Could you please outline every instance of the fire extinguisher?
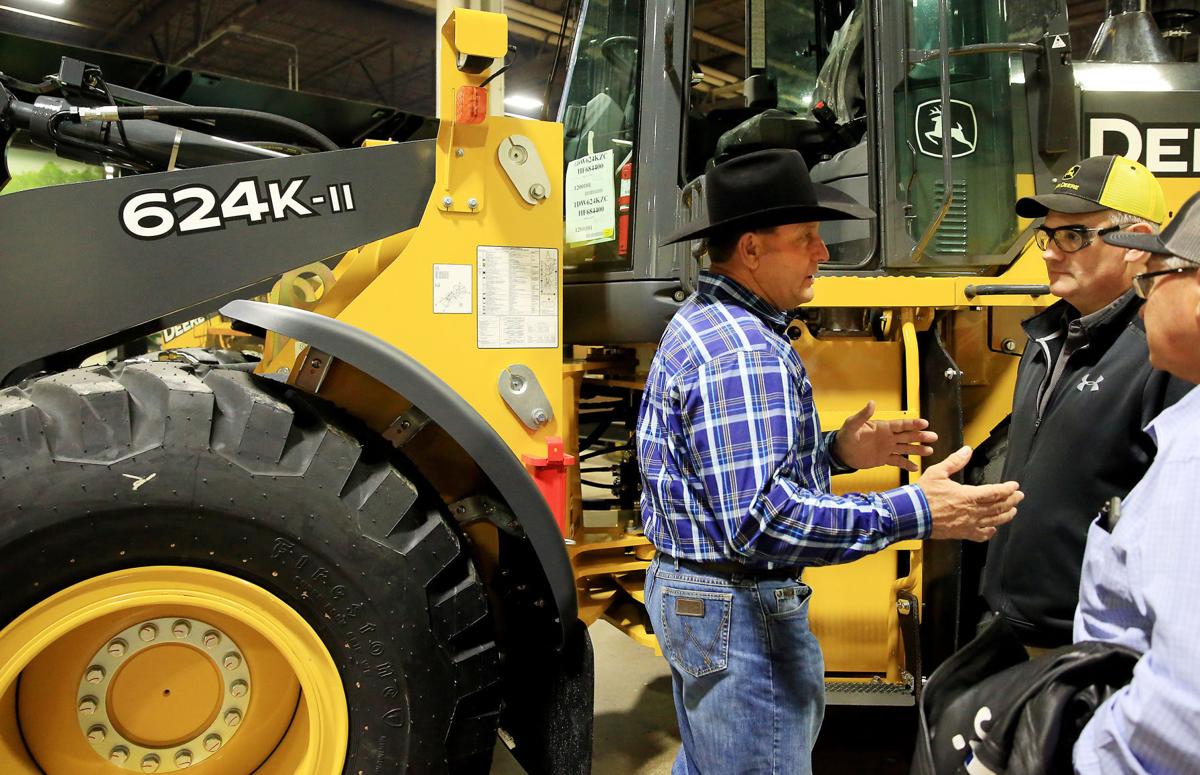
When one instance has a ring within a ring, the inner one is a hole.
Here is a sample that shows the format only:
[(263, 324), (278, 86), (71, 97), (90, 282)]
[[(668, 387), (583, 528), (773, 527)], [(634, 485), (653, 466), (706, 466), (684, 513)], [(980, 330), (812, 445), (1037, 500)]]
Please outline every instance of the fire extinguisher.
[(618, 256), (627, 258), (629, 254), (630, 220), (631, 185), (632, 173), (632, 161), (628, 161), (621, 166), (619, 178), (618, 215), (617, 231), (618, 235)]

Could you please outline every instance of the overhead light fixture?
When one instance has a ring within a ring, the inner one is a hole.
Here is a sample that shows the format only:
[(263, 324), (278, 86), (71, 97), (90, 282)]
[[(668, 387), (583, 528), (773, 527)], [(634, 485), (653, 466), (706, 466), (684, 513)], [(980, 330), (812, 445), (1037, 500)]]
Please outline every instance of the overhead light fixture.
[(44, 4), (60, 6), (64, 5), (65, 0), (35, 0), (35, 2), (40, 2)]
[[(0, 5), (0, 11), (4, 11), (30, 17), (75, 27), (86, 29), (98, 29), (91, 25), (50, 15), (5, 5)], [(60, 6), (66, 1), (64, 0), (40, 0), (43, 2), (50, 2)]]
[(510, 94), (505, 97), (504, 104), (508, 107), (520, 111), (532, 111), (537, 110), (543, 107), (543, 102), (533, 97), (517, 94)]

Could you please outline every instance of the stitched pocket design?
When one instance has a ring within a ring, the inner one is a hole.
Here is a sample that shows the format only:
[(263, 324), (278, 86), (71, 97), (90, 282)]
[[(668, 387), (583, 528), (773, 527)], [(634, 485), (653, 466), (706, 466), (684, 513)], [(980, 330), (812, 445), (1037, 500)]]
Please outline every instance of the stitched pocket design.
[(660, 626), (668, 658), (679, 669), (697, 677), (724, 670), (728, 665), (729, 636), (733, 593), (699, 591), (664, 586), (661, 597)]
[(806, 611), (808, 601), (811, 595), (811, 588), (801, 582), (796, 582), (771, 590), (768, 615), (774, 619), (786, 619), (802, 614)]

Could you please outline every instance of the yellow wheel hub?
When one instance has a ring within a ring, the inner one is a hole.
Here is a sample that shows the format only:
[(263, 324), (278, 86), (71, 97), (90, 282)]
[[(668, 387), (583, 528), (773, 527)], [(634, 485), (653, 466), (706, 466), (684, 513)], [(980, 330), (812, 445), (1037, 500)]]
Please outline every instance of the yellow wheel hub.
[(348, 740), (348, 710), (338, 670), (318, 636), (294, 610), (261, 588), (225, 574), (193, 568), (150, 567), (112, 573), (82, 582), (45, 600), (0, 631), (0, 772), (57, 775), (115, 775), (122, 772), (275, 773), (341, 774)]

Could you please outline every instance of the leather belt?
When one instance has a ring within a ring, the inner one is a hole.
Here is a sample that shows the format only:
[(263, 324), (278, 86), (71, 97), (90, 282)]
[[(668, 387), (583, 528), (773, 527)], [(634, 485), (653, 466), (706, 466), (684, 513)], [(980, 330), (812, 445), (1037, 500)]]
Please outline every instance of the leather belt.
[(772, 569), (751, 567), (738, 562), (715, 562), (705, 561), (701, 562), (676, 558), (670, 555), (659, 552), (659, 560), (666, 564), (676, 564), (681, 568), (692, 571), (729, 577), (738, 576), (758, 580), (779, 580), (798, 579), (803, 571), (803, 567), (776, 568)]

